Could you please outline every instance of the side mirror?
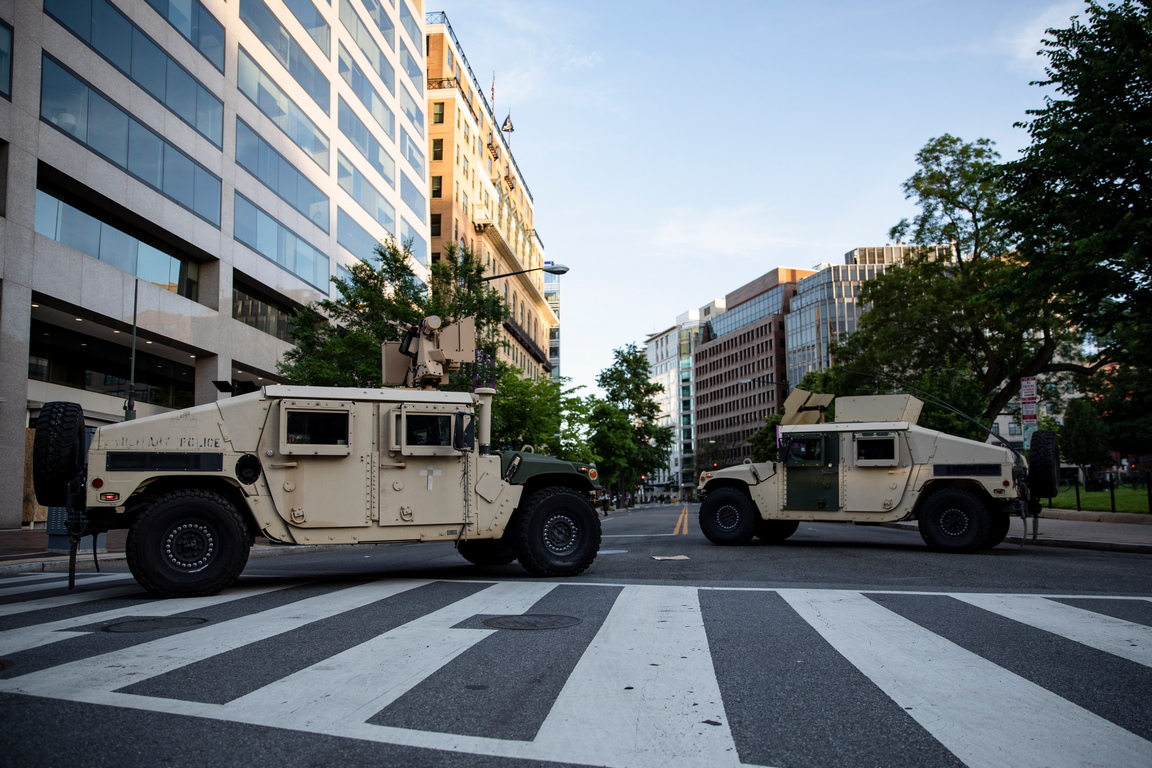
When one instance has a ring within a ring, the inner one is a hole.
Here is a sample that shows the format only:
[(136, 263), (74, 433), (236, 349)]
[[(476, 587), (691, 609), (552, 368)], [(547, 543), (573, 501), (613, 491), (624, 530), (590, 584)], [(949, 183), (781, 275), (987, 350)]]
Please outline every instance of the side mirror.
[(473, 414), (464, 412), (456, 412), (453, 433), (453, 448), (458, 451), (465, 452), (472, 452), (475, 447), (475, 422)]

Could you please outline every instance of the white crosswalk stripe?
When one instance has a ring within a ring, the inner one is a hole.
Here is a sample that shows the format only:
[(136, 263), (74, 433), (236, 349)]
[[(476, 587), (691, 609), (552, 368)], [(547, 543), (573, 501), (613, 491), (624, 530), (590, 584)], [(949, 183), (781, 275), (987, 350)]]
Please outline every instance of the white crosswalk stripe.
[[(0, 587), (0, 597), (7, 597), (13, 595), (64, 588), (67, 588), (67, 578), (31, 584), (26, 584), (4, 587)], [(77, 587), (86, 587), (90, 585), (105, 584), (110, 582), (131, 583), (132, 577), (126, 574), (107, 574), (90, 576), (77, 580)]]
[[(127, 687), (194, 664), (410, 593), (418, 596), (408, 605), (424, 605), (415, 589), (438, 583), (415, 579), (374, 581), (294, 599), (273, 595), (301, 582), (245, 585), (213, 597), (139, 602), (0, 631), (0, 656), (37, 652), (50, 645), (89, 634), (92, 627), (129, 617), (190, 615), (250, 597), (251, 612), (129, 646), (57, 663), (20, 676), (18, 663), (0, 682), (0, 691), (182, 715), (459, 753), (625, 768), (740, 765), (735, 727), (731, 726), (705, 628), (698, 587), (582, 584), (577, 587), (620, 589), (613, 602), (603, 601), (601, 625), (585, 634), (586, 646), (567, 675), (531, 739), (495, 738), (372, 723), (374, 717), (499, 630), (456, 626), (480, 616), (528, 614), (541, 599), (553, 600), (557, 583), (525, 581), (475, 583), (470, 595), (432, 606), (419, 618), (361, 635), (370, 638), (273, 679), (221, 705), (126, 692)], [(968, 766), (1151, 765), (1152, 742), (901, 616), (858, 590), (764, 589), (779, 595), (824, 641), (946, 749)], [(959, 600), (989, 613), (1041, 629), (1083, 646), (1087, 654), (1101, 652), (1152, 667), (1152, 628), (1033, 595), (935, 594), (923, 599)], [(83, 612), (85, 594), (26, 599), (29, 611), (59, 608)], [(113, 597), (139, 591), (109, 578), (90, 594)], [(578, 588), (556, 599), (579, 600)]]

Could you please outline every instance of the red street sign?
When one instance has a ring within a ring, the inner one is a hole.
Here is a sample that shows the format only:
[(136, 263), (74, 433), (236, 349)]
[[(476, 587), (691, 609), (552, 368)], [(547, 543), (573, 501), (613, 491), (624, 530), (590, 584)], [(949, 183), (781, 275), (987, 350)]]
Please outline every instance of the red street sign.
[(1036, 377), (1023, 377), (1021, 380), (1021, 392), (1020, 397), (1022, 403), (1033, 402), (1038, 402), (1037, 391)]

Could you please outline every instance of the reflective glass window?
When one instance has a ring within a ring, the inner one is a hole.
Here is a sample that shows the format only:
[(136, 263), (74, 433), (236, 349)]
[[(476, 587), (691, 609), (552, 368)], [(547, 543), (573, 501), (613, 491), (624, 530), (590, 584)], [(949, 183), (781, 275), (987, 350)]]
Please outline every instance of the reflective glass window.
[(322, 168), (327, 172), (329, 155), (329, 140), (307, 116), (252, 59), (244, 49), (240, 47), (238, 62), (238, 87), (263, 113)]
[[(378, 0), (361, 0), (362, 6), (376, 25), (390, 48), (395, 49), (395, 26), (390, 16)], [(341, 0), (342, 3), (349, 0)], [(343, 6), (340, 11), (343, 13)]]
[(13, 30), (6, 24), (0, 21), (0, 95), (10, 98), (11, 94)]
[[(342, 23), (348, 31), (362, 53), (381, 80), (391, 93), (396, 92), (394, 67), (387, 59), (370, 32), (353, 7), (350, 0), (340, 0), (340, 18)], [(390, 45), (395, 45), (390, 41)]]
[(419, 25), (415, 16), (411, 10), (406, 0), (400, 0), (400, 21), (411, 39), (414, 43), (418, 43), (422, 38)]
[(424, 114), (417, 101), (407, 90), (402, 84), (399, 90), (399, 98), (401, 109), (407, 116), (412, 123), (420, 137), (424, 138)]
[(235, 216), (234, 237), (261, 255), (325, 293), (329, 292), (329, 260), (327, 256), (274, 218), (237, 192), (235, 196), (234, 208)]
[(152, 7), (187, 39), (203, 55), (220, 71), (224, 71), (224, 28), (202, 4), (199, 0), (146, 0)]
[(162, 181), (163, 143), (161, 139), (141, 124), (132, 120), (129, 125), (129, 149), (128, 170), (147, 183), (155, 187), (159, 187)]
[(329, 198), (287, 159), (280, 154), (241, 119), (237, 118), (236, 133), (236, 161), (271, 190), (327, 232), (329, 228)]
[(401, 40), (400, 47), (400, 61), (401, 65), (418, 94), (424, 94), (424, 76), (423, 69), (420, 62), (411, 53), (406, 43)]
[(373, 255), (378, 241), (341, 208), (338, 208), (337, 235), (338, 243), (352, 254), (363, 261), (368, 261)]
[(240, 17), (295, 80), (326, 113), (330, 113), (330, 86), (327, 78), (262, 0), (240, 0)]
[(367, 212), (392, 235), (396, 235), (395, 207), (363, 176), (362, 172), (347, 159), (343, 153), (338, 153), (338, 184)]
[(366, 107), (375, 120), (385, 131), (390, 139), (395, 139), (395, 116), (392, 110), (388, 107), (342, 43), (339, 48), (339, 57), (338, 68), (341, 76), (350, 86), (360, 102)]
[(88, 142), (91, 147), (121, 167), (127, 167), (129, 138), (129, 116), (119, 108), (96, 93), (89, 93), (89, 108), (90, 126)]
[(375, 170), (394, 188), (396, 184), (396, 169), (395, 162), (381, 144), (367, 127), (356, 115), (349, 105), (340, 96), (339, 101), (339, 128)]
[(416, 216), (423, 222), (427, 222), (427, 202), (418, 185), (409, 178), (408, 174), (401, 172), (401, 197)]
[(401, 242), (408, 245), (414, 258), (421, 264), (427, 266), (428, 264), (428, 248), (426, 240), (424, 239), (417, 228), (409, 224), (407, 220), (401, 217)]
[(311, 0), (283, 0), (285, 5), (295, 17), (324, 54), (326, 60), (330, 55), (330, 45), (331, 31), (329, 25)]
[[(416, 172), (418, 177), (424, 178), (426, 174), (425, 161), (425, 157), (419, 145), (416, 141), (412, 140), (407, 131), (401, 128), (400, 135), (400, 152), (405, 157)], [(440, 140), (434, 140), (434, 152), (435, 150), (435, 142)]]

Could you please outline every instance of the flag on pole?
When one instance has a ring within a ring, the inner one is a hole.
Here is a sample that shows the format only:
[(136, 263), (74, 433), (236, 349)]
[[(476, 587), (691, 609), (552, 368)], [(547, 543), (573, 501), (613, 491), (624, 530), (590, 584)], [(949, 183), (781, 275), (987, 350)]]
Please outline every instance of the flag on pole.
[(501, 126), (501, 131), (509, 133), (513, 132), (514, 128), (511, 119), (510, 112)]

